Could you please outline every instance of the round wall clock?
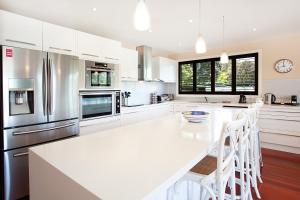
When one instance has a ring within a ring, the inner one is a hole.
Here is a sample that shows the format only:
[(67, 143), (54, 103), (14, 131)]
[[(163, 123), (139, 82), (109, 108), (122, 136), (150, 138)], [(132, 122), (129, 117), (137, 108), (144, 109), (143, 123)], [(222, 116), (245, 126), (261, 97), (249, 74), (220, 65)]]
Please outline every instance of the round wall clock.
[(281, 59), (276, 62), (274, 67), (277, 72), (282, 73), (287, 73), (291, 71), (293, 67), (293, 62), (291, 60), (287, 59)]

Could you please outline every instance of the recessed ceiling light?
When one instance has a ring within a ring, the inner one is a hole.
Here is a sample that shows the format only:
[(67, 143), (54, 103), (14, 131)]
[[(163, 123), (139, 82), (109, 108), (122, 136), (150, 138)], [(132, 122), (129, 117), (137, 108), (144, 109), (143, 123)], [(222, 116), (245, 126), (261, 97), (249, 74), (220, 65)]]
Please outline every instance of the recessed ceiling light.
[(255, 28), (252, 29), (254, 33), (256, 31), (258, 30)]
[(188, 20), (189, 23), (193, 23), (193, 20), (191, 19)]
[(92, 7), (92, 11), (95, 11), (93, 12), (97, 11), (97, 9), (95, 6), (93, 9)]

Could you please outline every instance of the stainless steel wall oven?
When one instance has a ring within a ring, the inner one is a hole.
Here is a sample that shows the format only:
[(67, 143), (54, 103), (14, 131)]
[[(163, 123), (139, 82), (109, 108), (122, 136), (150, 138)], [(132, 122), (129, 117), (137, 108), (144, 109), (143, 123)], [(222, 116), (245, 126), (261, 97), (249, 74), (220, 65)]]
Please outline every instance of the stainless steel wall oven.
[(117, 115), (120, 114), (120, 92), (119, 90), (116, 90), (112, 91), (84, 91), (80, 92), (80, 119), (83, 120), (98, 118)]
[(85, 84), (86, 88), (91, 89), (106, 89), (108, 88), (113, 89), (114, 87), (114, 80), (115, 82), (114, 74), (114, 70), (116, 66), (115, 64), (103, 63), (96, 62), (92, 61), (85, 61)]

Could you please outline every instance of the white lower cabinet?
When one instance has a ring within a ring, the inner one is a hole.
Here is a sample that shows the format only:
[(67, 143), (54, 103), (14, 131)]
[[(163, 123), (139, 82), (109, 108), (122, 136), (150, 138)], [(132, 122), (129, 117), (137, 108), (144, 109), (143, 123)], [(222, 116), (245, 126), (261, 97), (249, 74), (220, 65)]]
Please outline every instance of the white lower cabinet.
[(172, 104), (168, 104), (166, 105), (152, 105), (146, 106), (142, 108), (133, 108), (132, 111), (127, 111), (121, 115), (121, 124), (123, 125), (127, 125), (143, 121), (148, 120), (154, 119), (158, 117), (163, 117), (161, 116), (167, 115), (173, 112), (173, 106)]
[(100, 133), (106, 130), (114, 128), (121, 126), (121, 123), (120, 116), (114, 116), (116, 117), (111, 117), (96, 119), (92, 120), (82, 121), (80, 123), (80, 136), (84, 136), (97, 133)]
[(178, 112), (191, 111), (197, 111), (210, 109), (215, 108), (221, 107), (223, 106), (219, 104), (215, 104), (199, 103), (174, 103), (174, 112)]
[(259, 119), (260, 135), (261, 140), (262, 144), (262, 147), (283, 151), (294, 153), (300, 153), (300, 108), (284, 106), (285, 107), (271, 106), (264, 106), (261, 111)]
[(42, 21), (37, 20), (19, 15), (1, 10), (0, 11), (0, 44), (10, 46), (38, 50), (42, 50), (42, 41), (43, 35), (42, 28), (43, 30), (43, 25)]

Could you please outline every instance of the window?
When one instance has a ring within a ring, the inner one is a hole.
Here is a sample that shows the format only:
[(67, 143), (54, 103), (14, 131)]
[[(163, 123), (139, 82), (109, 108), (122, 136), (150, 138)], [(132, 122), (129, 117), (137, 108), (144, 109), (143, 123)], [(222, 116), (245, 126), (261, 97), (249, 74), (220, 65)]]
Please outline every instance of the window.
[(198, 62), (200, 63), (196, 63), (196, 91), (199, 92), (210, 92), (211, 90), (211, 62)]
[(236, 59), (236, 91), (241, 92), (246, 91), (251, 92), (255, 92), (255, 83), (256, 85), (255, 76), (256, 69), (255, 64), (255, 57), (245, 57), (247, 58), (242, 58)]
[(194, 81), (193, 74), (193, 64), (182, 64), (180, 67), (180, 72), (181, 70), (180, 76), (181, 74), (180, 83), (180, 91), (182, 91), (184, 93), (189, 93), (193, 92), (193, 79)]
[(179, 94), (231, 94), (235, 95), (240, 94), (247, 94), (258, 95), (258, 53), (254, 53), (252, 54), (235, 55), (229, 57), (229, 63), (225, 64), (221, 64), (219, 58), (213, 58), (201, 60), (197, 60), (184, 62), (179, 62)]
[(231, 92), (232, 90), (232, 61), (230, 60), (228, 64), (221, 64), (220, 61), (216, 61), (215, 64), (215, 91), (218, 92)]

